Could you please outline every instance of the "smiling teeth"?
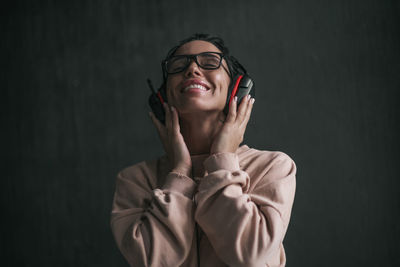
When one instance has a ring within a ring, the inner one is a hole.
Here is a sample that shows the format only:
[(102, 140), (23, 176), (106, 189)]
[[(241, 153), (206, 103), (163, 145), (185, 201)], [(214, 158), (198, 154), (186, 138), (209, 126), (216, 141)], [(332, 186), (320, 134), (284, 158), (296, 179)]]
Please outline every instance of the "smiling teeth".
[(189, 91), (187, 90), (195, 88), (205, 91), (207, 91), (207, 89), (203, 86), (199, 84), (192, 84), (184, 88), (184, 92)]

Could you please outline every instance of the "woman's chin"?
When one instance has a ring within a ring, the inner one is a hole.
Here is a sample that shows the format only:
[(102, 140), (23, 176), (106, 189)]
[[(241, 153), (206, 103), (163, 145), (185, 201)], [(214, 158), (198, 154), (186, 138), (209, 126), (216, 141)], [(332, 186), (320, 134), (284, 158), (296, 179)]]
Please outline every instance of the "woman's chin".
[(224, 107), (223, 106), (214, 104), (215, 105), (210, 105), (211, 103), (204, 101), (188, 101), (181, 105), (180, 105), (178, 109), (180, 114), (196, 113), (207, 112), (205, 113), (212, 112), (220, 112), (222, 111)]

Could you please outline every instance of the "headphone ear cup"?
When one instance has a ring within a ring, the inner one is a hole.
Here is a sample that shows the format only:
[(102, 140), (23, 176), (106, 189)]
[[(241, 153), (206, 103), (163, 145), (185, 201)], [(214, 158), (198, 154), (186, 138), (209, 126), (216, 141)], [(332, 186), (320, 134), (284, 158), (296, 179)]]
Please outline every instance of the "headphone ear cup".
[(164, 85), (162, 85), (159, 90), (160, 96), (163, 100), (163, 102), (168, 102), (167, 99), (166, 89)]
[(250, 76), (246, 74), (247, 75), (244, 75), (240, 81), (240, 82), (236, 91), (236, 95), (238, 99), (238, 107), (241, 102), (241, 100), (251, 92), (251, 94), (254, 98), (255, 94), (255, 87), (254, 82)]
[(148, 101), (153, 113), (159, 121), (165, 125), (165, 111), (163, 105), (164, 102), (167, 102), (166, 91), (164, 86), (162, 86), (156, 93), (152, 93), (150, 96)]
[(253, 96), (255, 96), (255, 87), (254, 82), (250, 76), (246, 74), (242, 75), (237, 75), (233, 80), (233, 81), (228, 89), (228, 91), (226, 103), (224, 110), (225, 115), (227, 115), (229, 111), (229, 107), (231, 102), (236, 95), (237, 99), (237, 108), (238, 108), (243, 98), (247, 95), (252, 91)]

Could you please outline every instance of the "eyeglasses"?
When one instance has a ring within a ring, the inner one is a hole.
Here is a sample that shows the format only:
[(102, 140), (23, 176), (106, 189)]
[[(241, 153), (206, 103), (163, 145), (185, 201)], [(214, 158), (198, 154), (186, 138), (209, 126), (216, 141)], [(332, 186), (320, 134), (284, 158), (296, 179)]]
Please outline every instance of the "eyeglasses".
[(207, 70), (211, 70), (218, 69), (221, 65), (223, 54), (216, 52), (204, 52), (199, 54), (191, 55), (180, 55), (174, 56), (167, 60), (163, 61), (163, 67), (164, 71), (168, 74), (173, 74), (181, 72), (185, 70), (190, 64), (192, 59), (193, 59), (199, 67)]

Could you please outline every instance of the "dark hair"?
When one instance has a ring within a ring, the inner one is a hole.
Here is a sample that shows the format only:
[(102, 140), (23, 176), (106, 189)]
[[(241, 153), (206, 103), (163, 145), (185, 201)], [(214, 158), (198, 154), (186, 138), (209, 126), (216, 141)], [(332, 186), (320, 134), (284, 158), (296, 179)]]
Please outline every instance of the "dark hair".
[[(170, 59), (181, 46), (187, 43), (192, 41), (199, 40), (206, 41), (216, 46), (222, 53), (227, 63), (229, 70), (230, 74), (231, 82), (236, 75), (241, 74), (246, 74), (247, 72), (246, 70), (239, 62), (235, 57), (231, 56), (228, 48), (225, 44), (222, 38), (217, 36), (208, 34), (200, 33), (196, 33), (182, 40), (175, 46), (169, 50), (165, 58), (162, 63), (166, 60)], [(163, 69), (163, 84), (160, 86), (165, 88), (166, 84), (167, 76)]]

